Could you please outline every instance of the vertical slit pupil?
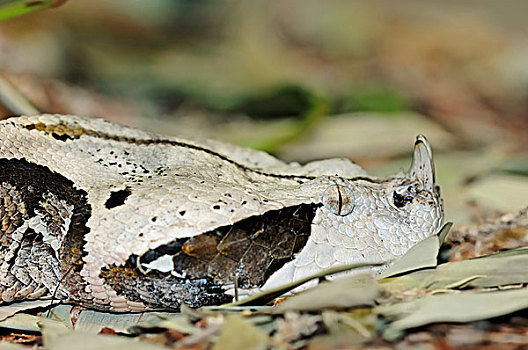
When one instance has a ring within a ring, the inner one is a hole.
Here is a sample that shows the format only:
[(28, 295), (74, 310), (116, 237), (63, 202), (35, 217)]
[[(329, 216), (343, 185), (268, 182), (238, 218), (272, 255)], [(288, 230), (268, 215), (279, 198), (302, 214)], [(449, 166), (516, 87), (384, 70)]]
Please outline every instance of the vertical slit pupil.
[(338, 196), (338, 213), (340, 216), (341, 212), (343, 203), (343, 200), (340, 188), (341, 187), (337, 186)]

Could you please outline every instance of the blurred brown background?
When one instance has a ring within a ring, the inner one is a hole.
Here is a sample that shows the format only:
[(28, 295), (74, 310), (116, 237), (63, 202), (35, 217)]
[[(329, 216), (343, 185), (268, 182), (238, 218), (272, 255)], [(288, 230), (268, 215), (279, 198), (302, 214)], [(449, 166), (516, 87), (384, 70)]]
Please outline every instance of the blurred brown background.
[[(527, 1), (401, 1), (397, 2), (333, 0), (230, 1), (182, 0), (147, 1), (135, 0), (109, 1), (70, 0), (60, 7), (0, 22), (0, 72), (3, 80), (25, 96), (40, 112), (65, 113), (99, 117), (159, 132), (188, 137), (212, 137), (263, 149), (291, 162), (339, 156), (349, 157), (377, 175), (386, 175), (408, 165), (415, 134), (424, 133), (434, 146), (439, 181), (446, 201), (447, 219), (459, 222), (476, 221), (497, 213), (515, 211), (528, 205), (528, 25), (525, 19), (528, 7)], [(1, 118), (22, 113), (4, 95), (0, 105)]]

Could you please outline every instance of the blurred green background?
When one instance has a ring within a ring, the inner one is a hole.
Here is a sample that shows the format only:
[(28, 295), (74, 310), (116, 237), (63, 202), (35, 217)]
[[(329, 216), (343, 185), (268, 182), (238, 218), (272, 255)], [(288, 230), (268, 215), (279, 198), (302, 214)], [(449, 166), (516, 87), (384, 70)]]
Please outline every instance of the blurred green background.
[[(104, 1), (71, 0), (60, 6), (0, 22), (0, 75), (4, 83), (27, 98), (38, 111), (94, 116), (167, 134), (196, 138), (212, 137), (268, 151), (285, 160), (302, 162), (329, 157), (349, 157), (380, 177), (407, 167), (415, 136), (423, 132), (434, 146), (439, 181), (446, 201), (447, 218), (461, 224), (526, 207), (528, 201), (528, 26), (525, 17), (528, 7), (525, 0), (495, 1), (414, 1), (284, 0), (278, 1), (136, 0)], [(1, 118), (23, 113), (9, 102), (14, 98), (4, 91), (0, 107)]]

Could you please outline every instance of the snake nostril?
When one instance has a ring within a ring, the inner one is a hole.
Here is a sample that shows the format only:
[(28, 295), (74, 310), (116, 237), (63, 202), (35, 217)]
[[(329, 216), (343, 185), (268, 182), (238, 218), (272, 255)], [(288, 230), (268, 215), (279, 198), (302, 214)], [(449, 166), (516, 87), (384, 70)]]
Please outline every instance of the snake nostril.
[(353, 211), (354, 207), (354, 195), (352, 191), (349, 187), (338, 184), (328, 187), (323, 194), (322, 198), (323, 204), (329, 211), (336, 215), (345, 216), (349, 214)]

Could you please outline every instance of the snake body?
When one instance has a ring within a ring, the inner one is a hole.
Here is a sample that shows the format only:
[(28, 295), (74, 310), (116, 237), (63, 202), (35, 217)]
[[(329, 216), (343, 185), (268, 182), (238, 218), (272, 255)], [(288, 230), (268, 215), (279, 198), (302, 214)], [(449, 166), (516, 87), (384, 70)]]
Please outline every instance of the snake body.
[(440, 228), (443, 218), (441, 199), (434, 178), (434, 167), (430, 146), (422, 135), (416, 139), (413, 162), (408, 172), (381, 179), (368, 176), (362, 168), (345, 159), (331, 159), (305, 164), (285, 163), (265, 153), (210, 140), (187, 140), (154, 134), (96, 119), (59, 115), (10, 118), (0, 122), (0, 302), (53, 298), (95, 309), (121, 312), (154, 309), (178, 309), (183, 302), (193, 307), (230, 302), (234, 281), (240, 289), (268, 288), (303, 278), (331, 266), (361, 262), (384, 262), (402, 255), (417, 242), (433, 234)]

